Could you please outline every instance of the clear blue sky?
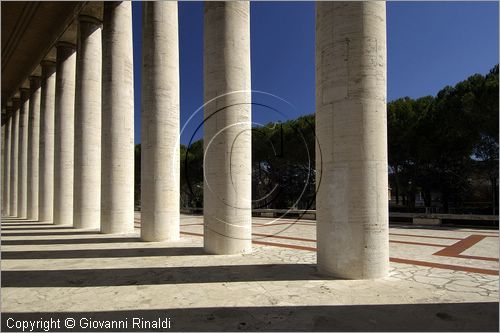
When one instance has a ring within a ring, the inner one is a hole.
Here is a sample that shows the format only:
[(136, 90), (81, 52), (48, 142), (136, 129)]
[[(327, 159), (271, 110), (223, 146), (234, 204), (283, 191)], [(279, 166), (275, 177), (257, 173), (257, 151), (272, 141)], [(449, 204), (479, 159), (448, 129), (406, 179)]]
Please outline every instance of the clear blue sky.
[[(453, 85), (475, 73), (486, 73), (499, 61), (498, 2), (476, 2), (387, 2), (388, 74), (388, 101), (405, 96), (415, 97), (434, 95), (446, 85)], [(300, 115), (313, 113), (315, 108), (314, 38), (315, 11), (314, 2), (251, 2), (251, 43), (252, 89), (274, 94), (290, 102), (293, 107), (277, 99), (261, 94), (253, 94), (253, 101), (275, 107), (285, 115), (279, 115), (259, 107), (253, 107), (252, 120), (260, 123), (295, 118)], [(179, 2), (180, 67), (181, 89), (181, 128), (187, 120), (203, 103), (203, 2)], [(133, 2), (135, 80), (135, 141), (140, 143), (140, 66), (141, 44), (141, 2)], [(188, 124), (181, 138), (182, 143), (187, 143), (197, 126), (203, 120), (201, 111)], [(201, 131), (194, 138), (203, 136)]]

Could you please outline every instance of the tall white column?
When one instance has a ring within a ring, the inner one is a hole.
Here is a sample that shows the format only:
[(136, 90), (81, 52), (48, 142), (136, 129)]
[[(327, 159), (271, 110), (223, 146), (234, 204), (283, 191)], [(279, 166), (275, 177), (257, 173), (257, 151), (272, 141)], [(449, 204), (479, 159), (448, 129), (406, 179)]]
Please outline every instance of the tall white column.
[(75, 142), (74, 197), (74, 228), (99, 228), (101, 216), (101, 119), (102, 52), (101, 22), (95, 18), (88, 16), (80, 16), (78, 22), (77, 45), (76, 86), (75, 109)]
[(6, 114), (6, 119), (4, 127), (3, 138), (2, 146), (3, 144), (2, 175), (2, 216), (9, 216), (10, 212), (10, 161), (11, 139), (11, 135), (12, 111), (11, 107), (7, 107)]
[(12, 112), (11, 135), (11, 140), (10, 163), (10, 203), (9, 216), (17, 217), (18, 213), (18, 166), (19, 151), (18, 147), (19, 139), (18, 141), (19, 125), (19, 116), (20, 98), (12, 98)]
[(20, 103), (19, 116), (18, 139), (18, 205), (17, 216), (23, 219), (27, 217), (27, 169), (28, 133), (29, 105), (30, 104), (29, 93), (29, 89), (25, 88), (20, 88), (20, 95), (21, 96)]
[(103, 39), (102, 130), (102, 156), (101, 191), (101, 233), (126, 233), (134, 231), (134, 105), (132, 29), (131, 2), (104, 2)]
[(76, 56), (75, 45), (64, 42), (59, 42), (56, 46), (57, 51), (56, 68), (55, 103), (55, 120), (54, 143), (54, 203), (53, 218), (54, 224), (67, 224), (71, 225), (73, 222), (73, 194), (74, 146), (74, 124), (75, 88)]
[(204, 127), (204, 246), (206, 252), (217, 254), (251, 253), (251, 101), (250, 40), (250, 3), (243, 1), (232, 2), (206, 2), (204, 22), (204, 99), (207, 104), (204, 109), (205, 122)]
[(53, 221), (53, 202), (54, 180), (54, 131), (55, 121), (54, 117), (55, 111), (55, 94), (56, 66), (55, 62), (49, 61), (44, 61), (40, 64), (42, 68), (41, 87), (40, 120), (39, 168), (39, 221)]
[(388, 241), (388, 179), (386, 105), (386, 10), (384, 1), (356, 2), (318, 2), (316, 15), (316, 132), (318, 140), (316, 155), (317, 183), (319, 183), (316, 202), (317, 214), (317, 258), (319, 271), (341, 278), (356, 279), (367, 279), (383, 277), (388, 273), (389, 264)]
[(179, 137), (179, 60), (178, 33), (178, 15), (177, 2), (143, 2), (143, 54), (142, 77), (141, 138), (141, 238), (146, 241), (177, 240), (180, 234), (179, 197), (179, 149), (177, 145)]
[(1, 129), (1, 141), (0, 139), (1, 147), (1, 179), (0, 183), (2, 187), (1, 191), (1, 217), (5, 216), (6, 207), (5, 204), (6, 195), (5, 194), (5, 174), (6, 156), (5, 157), (6, 150), (5, 148), (7, 139), (6, 141), (7, 130), (6, 132), (7, 124), (6, 113), (2, 112), (1, 121), (2, 122)]
[(28, 145), (27, 154), (28, 158), (27, 171), (27, 218), (29, 219), (38, 220), (39, 214), (39, 200), (38, 196), (39, 174), (39, 139), (40, 117), (40, 97), (41, 93), (40, 82), (40, 77), (36, 76), (32, 76), (30, 79), (30, 98), (29, 109), (28, 132)]
[(1, 142), (1, 184), (2, 188), (1, 205), (1, 215), (2, 217), (6, 215), (6, 199), (7, 197), (6, 192), (8, 187), (5, 186), (6, 174), (6, 151), (7, 153), (6, 145), (8, 132), (7, 128), (8, 126), (8, 122), (6, 113), (3, 113), (1, 119), (2, 117), (1, 137), (2, 135)]

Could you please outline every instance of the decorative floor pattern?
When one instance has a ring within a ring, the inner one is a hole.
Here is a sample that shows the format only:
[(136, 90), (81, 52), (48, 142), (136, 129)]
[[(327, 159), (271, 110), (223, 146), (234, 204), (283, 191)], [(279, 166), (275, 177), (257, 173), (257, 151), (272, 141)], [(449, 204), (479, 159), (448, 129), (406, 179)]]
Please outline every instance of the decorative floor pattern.
[(80, 230), (43, 223), (10, 219), (2, 221), (2, 330), (8, 330), (5, 319), (56, 316), (60, 318), (90, 316), (103, 319), (137, 315), (152, 319), (167, 315), (171, 318), (172, 330), (266, 330), (370, 330), (476, 330), (498, 330), (498, 230), (438, 228), (406, 226), (391, 226), (390, 231), (390, 248), (391, 266), (390, 275), (383, 279), (363, 281), (339, 280), (320, 275), (316, 271), (315, 221), (272, 220), (254, 217), (253, 254), (225, 256), (205, 255), (202, 248), (203, 236), (202, 216), (182, 215), (181, 220), (182, 239), (176, 242), (144, 243), (139, 240), (140, 215), (136, 214), (136, 233), (128, 235), (103, 235), (94, 230)]

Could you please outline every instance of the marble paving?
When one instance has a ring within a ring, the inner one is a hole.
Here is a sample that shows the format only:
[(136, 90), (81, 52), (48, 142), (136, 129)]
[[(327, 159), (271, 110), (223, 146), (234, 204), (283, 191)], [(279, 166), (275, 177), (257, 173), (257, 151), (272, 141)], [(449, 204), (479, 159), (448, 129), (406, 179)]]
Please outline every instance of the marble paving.
[[(75, 331), (113, 330), (100, 325), (121, 322), (129, 325), (115, 330), (159, 330), (151, 326), (154, 321), (167, 318), (171, 327), (162, 330), (183, 331), (470, 331), (498, 331), (499, 249), (498, 230), (473, 228), (419, 227), (408, 225), (395, 225), (390, 227), (390, 273), (387, 278), (367, 281), (340, 280), (318, 274), (316, 270), (316, 230), (315, 221), (260, 218), (253, 218), (253, 253), (245, 255), (207, 255), (203, 253), (203, 220), (201, 216), (182, 215), (181, 239), (175, 242), (147, 243), (139, 241), (140, 214), (136, 213), (136, 233), (124, 235), (103, 235), (94, 230), (80, 230), (31, 221), (8, 219), (2, 222), (1, 272), (2, 330), (9, 331), (16, 320), (21, 322), (39, 318), (76, 319)], [(132, 326), (134, 317), (142, 318), (145, 326)], [(69, 331), (62, 324), (52, 330)]]

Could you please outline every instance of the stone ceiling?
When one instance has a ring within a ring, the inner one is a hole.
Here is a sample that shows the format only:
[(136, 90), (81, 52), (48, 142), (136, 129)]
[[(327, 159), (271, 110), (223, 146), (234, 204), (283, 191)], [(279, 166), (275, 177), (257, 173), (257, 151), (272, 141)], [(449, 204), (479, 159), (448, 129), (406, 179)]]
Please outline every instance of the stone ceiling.
[(57, 40), (63, 40), (76, 43), (76, 27), (73, 22), (75, 17), (86, 4), (86, 2), (56, 1), (42, 2), (16, 1), (14, 2), (1, 2), (1, 45), (2, 49), (1, 70), (1, 87), (2, 109), (4, 109), (9, 98), (15, 95), (20, 87), (26, 86), (26, 79), (31, 75), (40, 75), (39, 62), (44, 59), (54, 59), (55, 53), (52, 49)]

